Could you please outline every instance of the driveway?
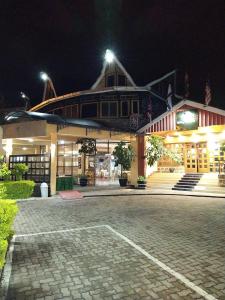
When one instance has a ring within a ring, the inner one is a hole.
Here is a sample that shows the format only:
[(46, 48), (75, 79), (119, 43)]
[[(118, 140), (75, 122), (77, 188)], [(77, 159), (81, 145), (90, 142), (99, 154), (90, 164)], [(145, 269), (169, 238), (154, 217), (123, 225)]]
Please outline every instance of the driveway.
[(3, 282), (5, 289), (8, 283), (8, 300), (31, 299), (205, 299), (225, 299), (225, 199), (207, 198), (182, 196), (130, 195), (124, 196), (86, 198), (79, 200), (65, 200), (55, 199), (19, 202), (20, 212), (16, 219), (15, 228), (17, 236), (13, 245), (11, 276)]

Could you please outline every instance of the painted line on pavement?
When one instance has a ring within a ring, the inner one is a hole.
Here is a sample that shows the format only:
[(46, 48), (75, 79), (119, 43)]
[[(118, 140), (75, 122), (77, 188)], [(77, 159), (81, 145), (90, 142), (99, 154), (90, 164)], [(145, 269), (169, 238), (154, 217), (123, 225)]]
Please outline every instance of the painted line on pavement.
[(203, 297), (208, 300), (217, 300), (215, 297), (209, 294), (201, 288), (200, 287), (196, 285), (184, 276), (181, 274), (175, 271), (169, 267), (165, 264), (160, 261), (156, 258), (149, 254), (149, 253), (125, 236), (121, 234), (115, 230), (110, 226), (109, 225), (105, 225), (109, 230), (118, 236), (122, 239), (141, 253), (145, 256), (150, 260), (156, 264), (161, 268), (176, 278), (183, 283), (188, 287)]
[(41, 232), (26, 234), (21, 234), (15, 235), (16, 238), (23, 237), (33, 236), (44, 235), (50, 234), (61, 233), (77, 231), (91, 229), (105, 227), (108, 225), (97, 225), (93, 226), (83, 227), (68, 229), (52, 231)]
[(2, 286), (3, 288), (3, 299), (6, 299), (8, 291), (10, 278), (12, 269), (12, 260), (14, 248), (15, 239), (20, 237), (24, 237), (44, 235), (59, 233), (70, 232), (84, 230), (100, 228), (106, 228), (119, 237), (146, 257), (165, 271), (183, 283), (188, 287), (203, 297), (208, 300), (217, 300), (217, 299), (195, 284), (181, 274), (175, 271), (159, 260), (151, 255), (146, 251), (128, 238), (117, 231), (108, 225), (98, 225), (94, 226), (82, 227), (77, 228), (60, 230), (54, 231), (50, 231), (34, 233), (14, 235), (11, 242), (7, 255), (6, 262), (3, 272)]

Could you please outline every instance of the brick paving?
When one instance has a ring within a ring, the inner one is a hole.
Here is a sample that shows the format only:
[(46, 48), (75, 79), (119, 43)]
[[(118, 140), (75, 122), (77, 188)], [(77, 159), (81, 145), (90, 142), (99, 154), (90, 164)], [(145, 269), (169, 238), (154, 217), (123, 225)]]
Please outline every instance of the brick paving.
[[(225, 199), (202, 198), (175, 196), (131, 196), (125, 197), (98, 197), (72, 201), (56, 199), (20, 202), (20, 213), (16, 219), (15, 228), (17, 234), (31, 233), (107, 224), (136, 243), (152, 255), (218, 299), (225, 299)], [(9, 286), (8, 299), (102, 299), (204, 299), (181, 282), (152, 262), (135, 249), (105, 228), (105, 227), (70, 232), (24, 237), (20, 237), (16, 239), (13, 257), (12, 272)]]

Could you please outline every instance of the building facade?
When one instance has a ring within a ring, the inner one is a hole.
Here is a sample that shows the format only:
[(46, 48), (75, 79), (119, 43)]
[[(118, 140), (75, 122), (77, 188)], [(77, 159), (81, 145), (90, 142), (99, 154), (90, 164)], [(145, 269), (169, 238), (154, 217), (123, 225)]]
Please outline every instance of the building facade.
[(157, 169), (158, 172), (168, 172), (172, 167), (176, 172), (191, 173), (216, 173), (220, 172), (224, 165), (225, 157), (224, 151), (221, 151), (221, 147), (225, 141), (225, 111), (220, 109), (205, 105), (189, 100), (183, 100), (174, 106), (172, 110), (166, 112), (142, 128), (138, 130), (139, 134), (150, 135), (157, 135), (163, 137), (166, 147), (180, 154), (182, 160), (181, 164), (174, 163), (171, 159), (164, 157), (158, 162)]

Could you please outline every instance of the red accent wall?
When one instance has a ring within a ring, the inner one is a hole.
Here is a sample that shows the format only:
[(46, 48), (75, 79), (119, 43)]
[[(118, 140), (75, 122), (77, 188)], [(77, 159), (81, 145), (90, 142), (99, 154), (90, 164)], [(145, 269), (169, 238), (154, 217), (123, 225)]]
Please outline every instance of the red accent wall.
[(145, 152), (145, 143), (144, 136), (138, 136), (138, 175), (140, 176), (144, 176), (145, 174), (145, 156), (144, 158)]
[[(150, 126), (145, 131), (150, 133), (152, 132), (165, 131), (176, 130), (176, 113), (174, 112), (170, 112), (169, 114), (154, 124)], [(225, 125), (225, 116), (220, 115), (212, 112), (207, 111), (202, 109), (198, 109), (199, 115), (199, 127), (203, 127), (215, 125)], [(181, 111), (187, 109), (194, 109), (196, 108), (186, 105), (182, 106), (178, 111)]]

